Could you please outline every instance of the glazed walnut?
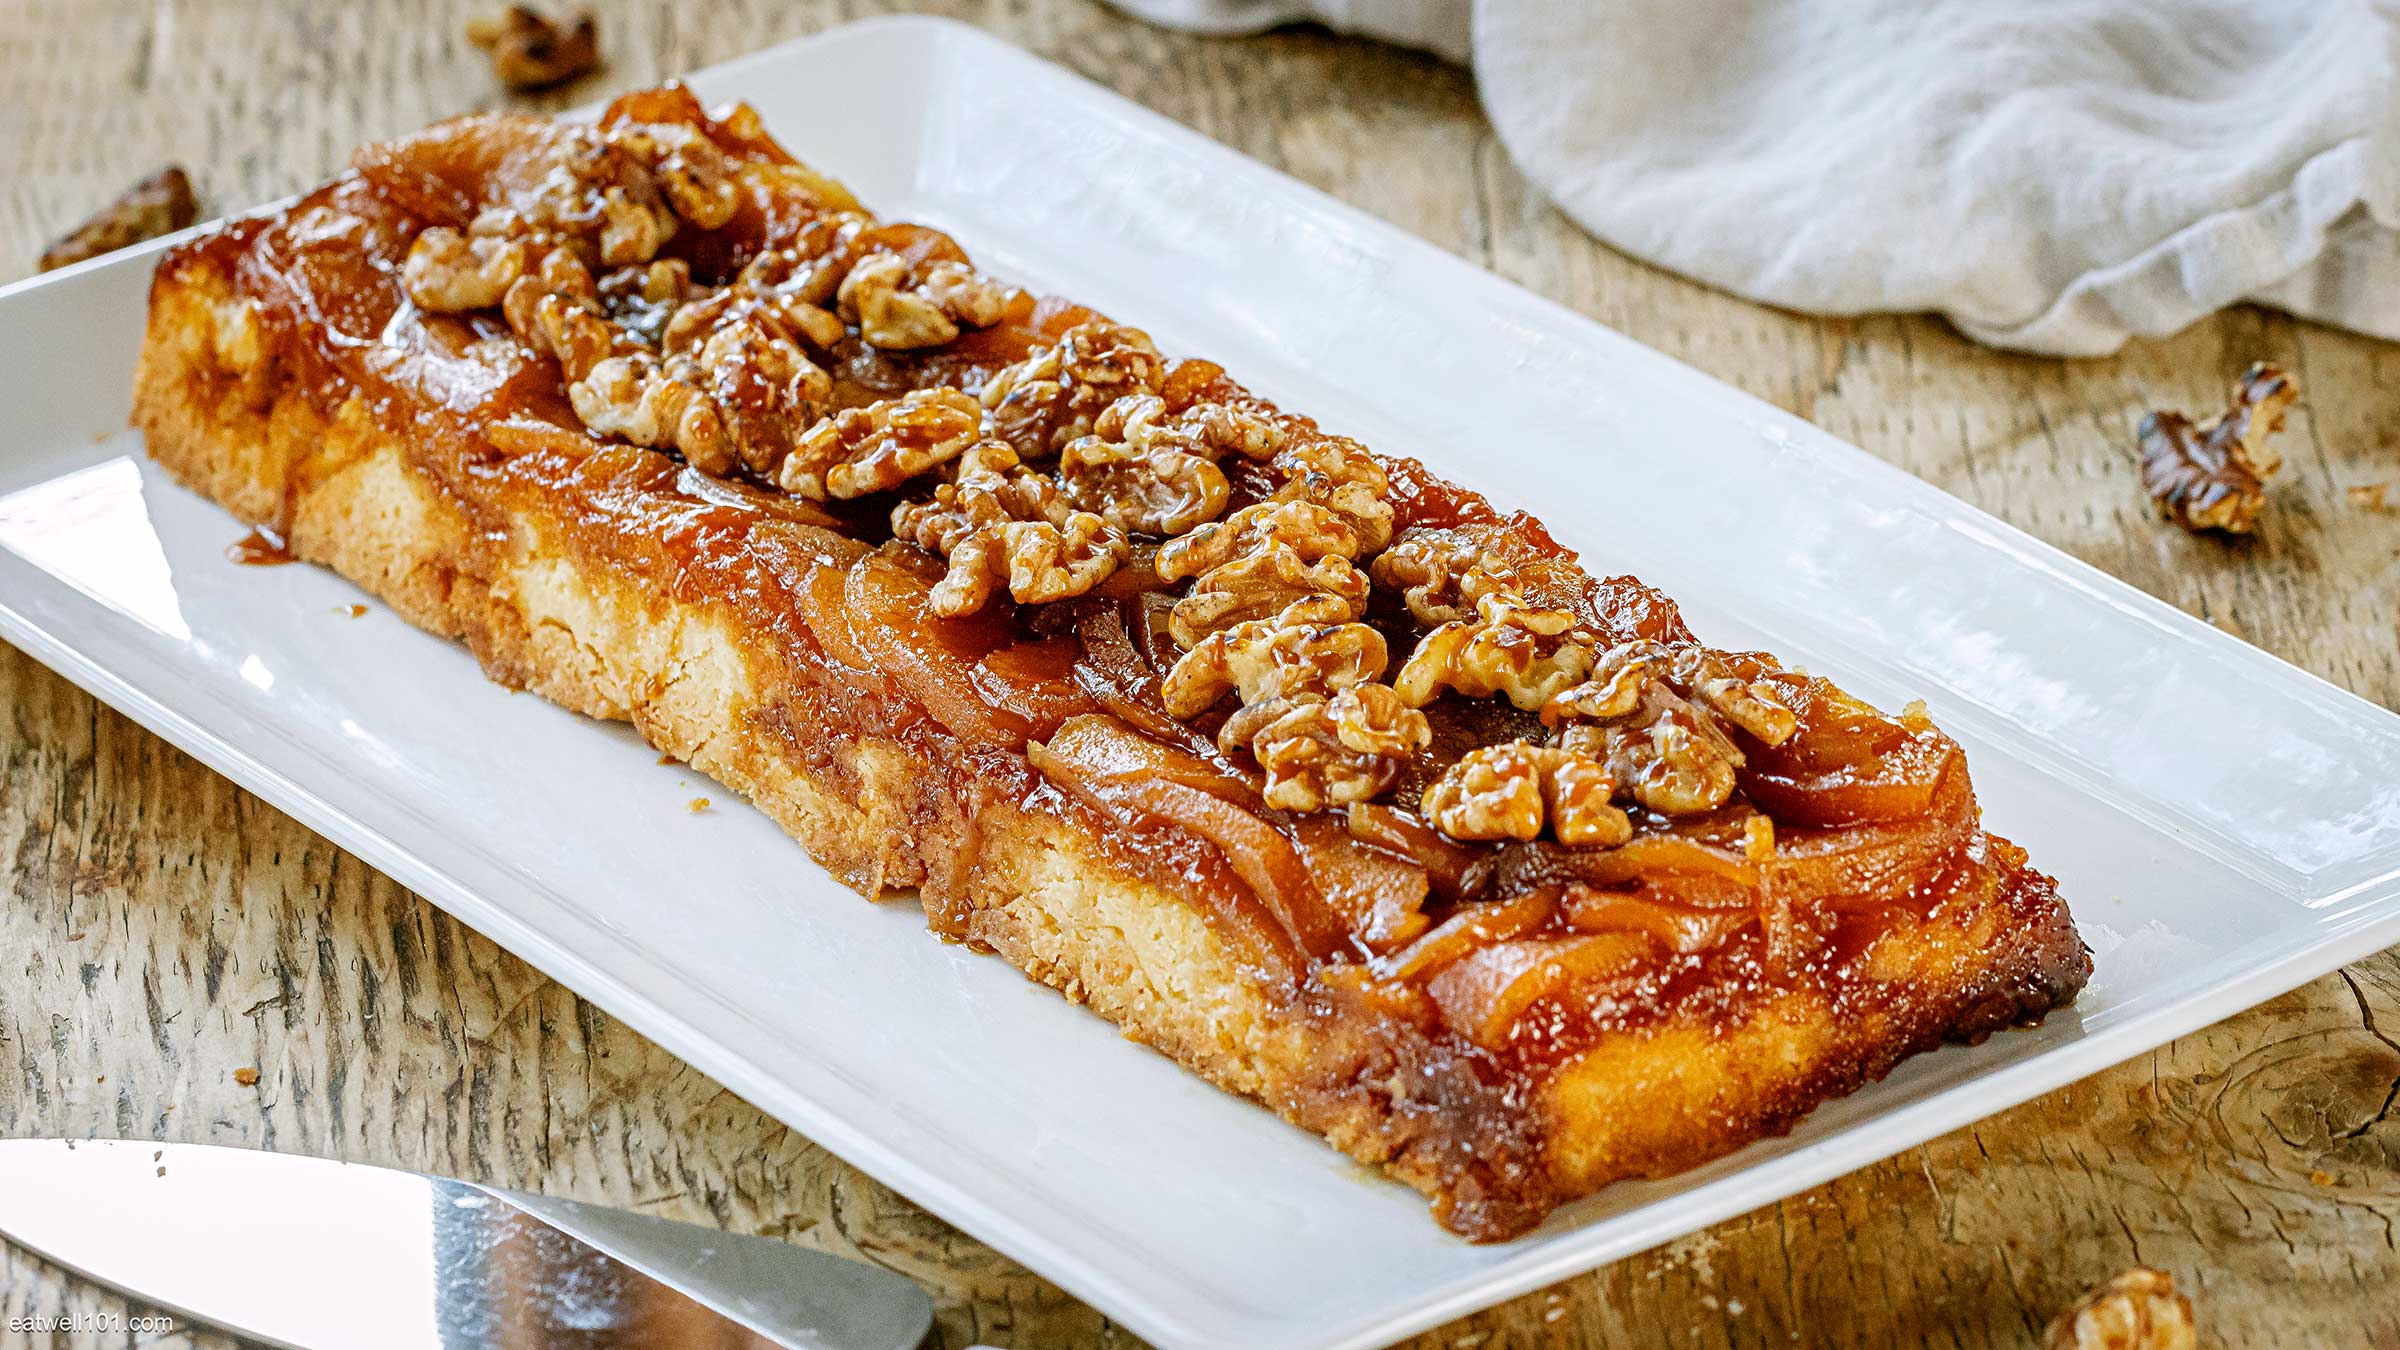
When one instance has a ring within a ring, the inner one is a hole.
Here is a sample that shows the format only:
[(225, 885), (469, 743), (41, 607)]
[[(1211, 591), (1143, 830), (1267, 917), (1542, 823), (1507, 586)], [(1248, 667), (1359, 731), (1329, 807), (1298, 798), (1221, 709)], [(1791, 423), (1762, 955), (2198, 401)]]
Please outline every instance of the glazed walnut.
[(1703, 647), (1636, 641), (1616, 645), (1599, 656), (1587, 682), (1560, 693), (1545, 710), (1545, 720), (1556, 722), (1568, 717), (1601, 720), (1625, 716), (1635, 711), (1648, 688), (1663, 682), (1685, 697), (1695, 699), (1768, 745), (1780, 745), (1797, 729), (1794, 714), (1762, 688), (1740, 677), (1721, 654)]
[[(713, 400), (728, 434), (732, 459), (760, 478), (773, 479), (795, 441), (821, 419), (832, 392), (831, 376), (809, 358), (790, 331), (763, 306), (745, 305), (731, 310), (707, 335), (696, 351), (670, 351), (664, 363), (668, 371), (700, 388)], [(677, 447), (698, 467), (719, 475), (731, 470), (722, 455), (706, 459), (678, 441)]]
[(713, 230), (727, 225), (738, 211), (737, 168), (733, 160), (701, 129), (687, 124), (633, 124), (615, 131), (615, 141), (648, 165), (661, 194), (678, 217), (699, 228)]
[(1115, 402), (1099, 417), (1094, 434), (1070, 442), (1061, 454), (1058, 477), (1069, 499), (1124, 531), (1169, 537), (1182, 534), (1219, 516), (1230, 498), (1229, 482), (1215, 463), (1162, 438), (1144, 436), (1139, 422), (1129, 429), (1119, 410), (1131, 399)]
[(1057, 342), (996, 373), (981, 390), (991, 434), (1009, 443), (1026, 459), (1044, 459), (1092, 432), (1102, 412), (1122, 397), (1158, 393), (1163, 377), (1163, 360), (1145, 333), (1098, 318), (1068, 328)]
[(572, 251), (561, 248), (549, 250), (536, 271), (519, 277), (502, 296), (503, 315), (513, 329), (535, 352), (555, 358), (569, 383), (583, 379), (599, 361), (620, 351), (620, 333), (599, 311), (599, 291), (590, 271)]
[(1276, 499), (1308, 501), (1326, 507), (1342, 517), (1358, 535), (1364, 553), (1380, 552), (1391, 540), (1396, 512), (1387, 499), (1390, 478), (1361, 445), (1347, 438), (1320, 434), (1297, 441), (1276, 455), (1271, 465), (1286, 476)]
[(1611, 803), (1615, 784), (1604, 766), (1588, 756), (1564, 747), (1534, 745), (1521, 740), (1477, 748), (1449, 767), (1423, 794), (1421, 805), (1426, 818), (1444, 833), (1461, 840), (1535, 839), (1546, 825), (1561, 842), (1576, 846), (1614, 847), (1630, 839), (1631, 820)]
[(1192, 578), (1240, 559), (1268, 552), (1288, 552), (1304, 564), (1335, 556), (1347, 561), (1358, 556), (1362, 544), (1356, 532), (1342, 516), (1327, 508), (1308, 501), (1267, 501), (1248, 506), (1221, 521), (1202, 526), (1162, 546), (1156, 565), (1159, 576), (1168, 582)]
[(1716, 809), (1730, 799), (1744, 754), (1724, 728), (1729, 723), (1768, 745), (1780, 745), (1797, 730), (1794, 715), (1761, 687), (1739, 678), (1721, 655), (1699, 647), (1642, 641), (1621, 644), (1600, 655), (1588, 681), (1562, 692), (1543, 708), (1544, 721), (1563, 726), (1558, 743), (1604, 764), (1616, 786), (1650, 809), (1668, 815), (1689, 815)]
[(434, 226), (421, 232), (406, 255), (402, 270), (403, 287), (412, 303), (429, 312), (459, 313), (499, 305), (510, 287), (527, 271), (529, 244), (524, 238), (469, 235), (448, 227)]
[(686, 381), (674, 377), (648, 352), (631, 352), (604, 358), (592, 364), (586, 375), (568, 386), (570, 402), (585, 427), (601, 436), (619, 436), (633, 444), (674, 449), (706, 472), (723, 473), (732, 469), (730, 441), (715, 402)]
[(1476, 603), (1476, 617), (1443, 624), (1425, 636), (1394, 679), (1395, 687), (1412, 706), (1422, 707), (1448, 689), (1469, 697), (1507, 696), (1519, 709), (1536, 710), (1583, 679), (1590, 669), (1596, 638), (1576, 626), (1576, 617), (1565, 611), (1534, 608), (1512, 590), (1503, 589), (1484, 594)]
[(1286, 810), (1311, 811), (1368, 800), (1391, 787), (1411, 757), (1430, 745), (1432, 728), (1423, 714), (1399, 701), (1388, 686), (1366, 682), (1340, 691), (1331, 698), (1279, 699), (1243, 711), (1276, 710), (1258, 729), (1242, 737), (1267, 777), (1263, 795), (1268, 805)]
[(1113, 572), (1126, 553), (1125, 542), (1093, 514), (1077, 511), (1059, 525), (1044, 521), (1012, 521), (971, 531), (950, 553), (948, 574), (930, 593), (928, 607), (937, 616), (954, 617), (977, 611), (1003, 586), (1018, 603), (1050, 603), (1086, 593)]
[(2171, 1275), (2154, 1269), (2135, 1266), (2092, 1291), (2049, 1323), (2043, 1344), (2045, 1350), (2192, 1350), (2198, 1344), (2191, 1300), (2177, 1292)]
[(1388, 663), (1388, 648), (1381, 634), (1367, 625), (1350, 621), (1346, 606), (1334, 597), (1314, 596), (1299, 600), (1271, 618), (1252, 620), (1215, 633), (1185, 653), (1167, 673), (1160, 692), (1170, 715), (1186, 719), (1204, 712), (1228, 692), (1237, 693), (1245, 706), (1303, 694), (1326, 696), (1376, 679)]
[(1513, 578), (1479, 546), (1440, 532), (1412, 533), (1376, 557), (1370, 571), (1376, 583), (1399, 589), (1412, 616), (1430, 628), (1475, 617), (1478, 600), (1514, 587)]
[(1274, 546), (1242, 556), (1204, 572), (1169, 612), (1169, 631), (1179, 645), (1189, 648), (1232, 626), (1274, 615), (1305, 599), (1335, 604), (1346, 619), (1356, 619), (1366, 612), (1369, 579), (1338, 553), (1310, 561), (1290, 547)]
[(1124, 537), (1094, 514), (1073, 509), (1052, 481), (1022, 468), (1015, 453), (1000, 442), (976, 443), (958, 457), (956, 479), (938, 486), (931, 500), (905, 503), (894, 509), (894, 534), (948, 560), (948, 573), (930, 594), (929, 609), (945, 618), (979, 611), (1002, 586), (1021, 603), (1045, 603), (1083, 594), (1109, 576), (1131, 551)]
[(980, 437), (981, 408), (973, 397), (950, 388), (929, 388), (822, 418), (802, 436), (782, 465), (777, 481), (785, 490), (811, 500), (846, 499), (892, 489), (959, 456)]
[(1007, 292), (964, 264), (949, 260), (914, 265), (895, 253), (873, 253), (853, 263), (835, 292), (839, 315), (856, 325), (866, 343), (882, 349), (909, 350), (943, 345), (958, 337), (962, 326), (986, 327), (998, 321), (1005, 309)]
[(2251, 366), (2236, 387), (2234, 404), (2216, 420), (2198, 428), (2180, 413), (2158, 410), (2144, 419), (2138, 433), (2144, 487), (2161, 516), (2193, 532), (2213, 529), (2235, 534), (2251, 532), (2265, 500), (2265, 486), (2282, 468), (2282, 456), (2268, 441), (2282, 428), (2286, 410), (2298, 397), (2298, 384), (2281, 369), (2262, 363)]

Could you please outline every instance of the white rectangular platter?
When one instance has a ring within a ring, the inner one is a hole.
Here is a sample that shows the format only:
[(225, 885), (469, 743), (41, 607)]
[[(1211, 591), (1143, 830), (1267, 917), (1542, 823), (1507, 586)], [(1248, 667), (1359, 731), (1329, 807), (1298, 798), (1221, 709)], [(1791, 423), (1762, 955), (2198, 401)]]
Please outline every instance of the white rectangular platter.
[(0, 635), (599, 1003), (769, 1112), (1164, 1346), (1374, 1346), (1785, 1196), (2122, 1060), (2400, 939), (2400, 720), (2136, 592), (1804, 424), (966, 27), (902, 19), (859, 25), (695, 76), (704, 96), (749, 99), (794, 152), (845, 179), (882, 214), (951, 228), (986, 268), (1147, 327), (1168, 350), (1209, 354), (1276, 399), (1385, 450), (1414, 454), (1505, 504), (1530, 504), (1598, 570), (1634, 570), (1680, 599), (1698, 630), (1721, 646), (1767, 646), (1890, 707), (1919, 696), (1967, 746), (1991, 824), (2059, 877), (2099, 966), (2078, 1007), (2040, 1028), (1926, 1056), (1776, 1140), (1674, 1181), (1612, 1188), (1515, 1243), (1477, 1248), (1445, 1235), (1412, 1191), (1373, 1181), (1317, 1141), (1187, 1075), (995, 960), (931, 940), (912, 905), (862, 902), (747, 808), (688, 815), (689, 777), (661, 768), (633, 736), (487, 684), (468, 655), (388, 616), (346, 617), (355, 590), (312, 568), (240, 568), (224, 556), (240, 526), (158, 474), (124, 425), (154, 246), (0, 292)]

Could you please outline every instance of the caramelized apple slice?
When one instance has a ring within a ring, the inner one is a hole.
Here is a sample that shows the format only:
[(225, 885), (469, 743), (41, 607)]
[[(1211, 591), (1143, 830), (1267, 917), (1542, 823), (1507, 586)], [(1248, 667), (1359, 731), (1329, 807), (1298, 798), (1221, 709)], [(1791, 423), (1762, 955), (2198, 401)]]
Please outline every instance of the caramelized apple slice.
[(1005, 644), (984, 655), (970, 671), (970, 684), (989, 709), (1022, 717), (1031, 724), (1033, 738), (1047, 738), (1071, 717), (1097, 712), (1100, 706), (1078, 685), (1073, 674), (1081, 646), (1074, 638), (1063, 636)]
[(1370, 963), (1377, 977), (1395, 981), (1416, 980), (1435, 974), (1487, 944), (1513, 938), (1538, 928), (1555, 913), (1556, 889), (1527, 891), (1501, 901), (1468, 904), (1401, 951)]
[(1957, 747), (1914, 707), (1896, 719), (1849, 696), (1826, 680), (1765, 668), (1762, 658), (1749, 657), (1756, 674), (1798, 718), (1798, 731), (1779, 747), (1744, 739), (1746, 763), (1736, 779), (1744, 793), (1780, 822), (1822, 825), (1901, 820), (1919, 816), (1929, 810), (1935, 789), (1957, 754)]
[(1424, 929), (1420, 912), (1429, 892), (1427, 873), (1410, 861), (1352, 838), (1341, 818), (1314, 813), (1291, 819), (1286, 828), (1309, 868), (1324, 905), (1335, 915), (1343, 931), (1373, 951), (1382, 951)]
[(1648, 934), (1669, 950), (1687, 955), (1715, 948), (1756, 918), (1748, 909), (1713, 908), (1670, 902), (1635, 893), (1571, 886), (1560, 907), (1565, 922), (1570, 928), (1583, 933), (1637, 932)]
[(1072, 718), (1046, 743), (1028, 747), (1034, 766), (1065, 788), (1115, 814), (1154, 817), (1213, 844), (1298, 950), (1319, 959), (1352, 946), (1348, 929), (1324, 901), (1304, 859), (1294, 845), (1267, 820), (1220, 794), (1226, 781), (1204, 761), (1143, 736), (1106, 716)]
[(1654, 939), (1639, 931), (1508, 941), (1481, 948), (1434, 976), (1426, 987), (1449, 1027), (1489, 1049), (1502, 1048), (1532, 1005), (1544, 998), (1630, 979), (1650, 963), (1655, 950)]
[(1349, 805), (1345, 824), (1354, 837), (1393, 851), (1416, 862), (1427, 874), (1431, 885), (1448, 899), (1460, 899), (1466, 892), (1466, 878), (1473, 865), (1491, 852), (1489, 848), (1460, 843), (1439, 832), (1415, 813), (1379, 803), (1363, 802)]
[(953, 619), (934, 618), (927, 604), (933, 581), (903, 550), (889, 549), (866, 555), (849, 569), (844, 586), (844, 603), (851, 643), (871, 664), (895, 675), (898, 685), (919, 702), (934, 719), (957, 736), (982, 744), (1013, 749), (1022, 747), (1033, 734), (1035, 723), (1027, 716), (989, 706), (974, 684), (976, 664), (1011, 638), (1003, 611)]

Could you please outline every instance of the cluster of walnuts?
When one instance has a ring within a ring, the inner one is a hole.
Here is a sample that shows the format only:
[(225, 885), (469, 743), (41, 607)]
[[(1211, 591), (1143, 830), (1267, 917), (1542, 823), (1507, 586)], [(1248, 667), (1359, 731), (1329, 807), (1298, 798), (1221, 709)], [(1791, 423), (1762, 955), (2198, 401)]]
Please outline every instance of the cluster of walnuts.
[[(1500, 697), (1542, 716), (1550, 736), (1479, 748), (1448, 768), (1421, 796), (1430, 822), (1457, 839), (1532, 839), (1546, 829), (1568, 844), (1615, 845), (1631, 835), (1624, 801), (1672, 816), (1711, 810), (1729, 798), (1742, 757), (1728, 727), (1772, 746), (1793, 734), (1793, 715), (1704, 648), (1637, 642), (1607, 648), (1568, 611), (1534, 604), (1507, 565), (1457, 533), (1421, 530), (1396, 541), (1390, 478), (1364, 447), (1236, 396), (1200, 398), (1140, 331), (1095, 317), (987, 378), (978, 393), (928, 387), (861, 407), (834, 408), (831, 367), (850, 338), (888, 352), (934, 348), (1003, 319), (1019, 296), (978, 273), (942, 236), (878, 223), (813, 174), (802, 186), (823, 206), (788, 244), (753, 257), (724, 285), (706, 286), (662, 250), (680, 229), (718, 230), (775, 177), (806, 171), (727, 155), (703, 126), (610, 120), (560, 130), (495, 207), (460, 228), (426, 228), (406, 256), (402, 283), (420, 309), (451, 313), (496, 308), (527, 345), (558, 360), (575, 413), (593, 433), (677, 453), (704, 473), (745, 473), (815, 502), (861, 498), (931, 482), (893, 509), (893, 533), (946, 561), (927, 604), (937, 616), (966, 616), (1001, 594), (1034, 605), (1090, 593), (1153, 539), (1157, 580), (1184, 586), (1166, 625), (1182, 652), (1162, 682), (1168, 712), (1193, 719), (1232, 693), (1242, 706), (1221, 725), (1219, 746), (1259, 764), (1269, 805), (1298, 812), (1365, 801), (1390, 789), (1433, 738), (1425, 707), (1441, 696)], [(1375, 583), (1394, 590), (1427, 631), (1387, 683), (1388, 641), (1363, 618)], [(1233, 460), (1264, 465), (1277, 490), (1231, 513)]]
[(527, 345), (559, 361), (575, 413), (592, 432), (675, 452), (703, 471), (777, 477), (796, 447), (827, 418), (833, 380), (824, 365), (854, 325), (867, 345), (897, 350), (936, 346), (999, 320), (1012, 294), (956, 259), (906, 256), (847, 200), (836, 201), (787, 247), (760, 254), (724, 286), (698, 286), (684, 262), (658, 255), (683, 227), (717, 230), (735, 218), (748, 189), (776, 190), (779, 179), (799, 176), (813, 193), (826, 185), (792, 166), (740, 159), (723, 151), (704, 128), (684, 123), (620, 122), (563, 127), (517, 167), (503, 206), (482, 211), (463, 229), (437, 225), (420, 232), (403, 264), (402, 283), (413, 304), (430, 312), (456, 313), (497, 307)]
[(1519, 708), (1537, 712), (1552, 731), (1547, 743), (1517, 740), (1475, 749), (1450, 766), (1421, 796), (1422, 812), (1443, 833), (1467, 840), (1534, 839), (1546, 828), (1563, 843), (1611, 847), (1630, 839), (1632, 823), (1620, 799), (1670, 817), (1711, 811), (1730, 799), (1744, 757), (1728, 726), (1774, 747), (1796, 731), (1796, 717), (1764, 688), (1741, 677), (1721, 655), (1703, 647), (1638, 640), (1605, 647), (1568, 612), (1531, 604), (1504, 562), (1454, 535), (1430, 532), (1406, 539), (1374, 561), (1375, 579), (1400, 590), (1414, 617), (1432, 626), (1393, 681), (1400, 699), (1420, 708), (1447, 690), (1471, 697), (1505, 696)]

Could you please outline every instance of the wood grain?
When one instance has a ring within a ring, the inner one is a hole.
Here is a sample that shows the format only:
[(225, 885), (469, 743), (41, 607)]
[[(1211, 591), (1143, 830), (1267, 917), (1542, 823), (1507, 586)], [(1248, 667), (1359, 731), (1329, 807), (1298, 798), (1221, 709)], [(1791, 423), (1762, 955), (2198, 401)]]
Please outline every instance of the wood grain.
[[(1139, 1343), (1070, 1297), (828, 1155), (427, 904), (8, 649), (0, 647), (0, 1134), (150, 1137), (290, 1150), (498, 1181), (791, 1240), (884, 1263), (937, 1291), (945, 1343), (1076, 1349)], [(1420, 57), (1306, 30), (1223, 42), (1166, 34), (1074, 0), (967, 0), (941, 7), (1807, 418), (2088, 561), (2376, 702), (2400, 705), (2400, 517), (2350, 505), (2346, 484), (2400, 479), (2400, 348), (2243, 309), (2109, 360), (2063, 363), (1981, 351), (1928, 318), (1815, 319), (1765, 309), (1656, 271), (1593, 243), (1548, 207), (1495, 143), (1464, 74)], [(1718, 1228), (1425, 1335), (1417, 1347), (2023, 1346), (2079, 1290), (2136, 1260), (2167, 1268), (2196, 1294), (2210, 1345), (2400, 1345), (2400, 963), (2388, 952), (2094, 1079)], [(0, 277), (26, 269), (44, 241), (162, 162), (185, 162), (214, 209), (240, 208), (297, 189), (342, 163), (356, 142), (504, 100), (460, 35), (474, 0), (321, 5), (302, 0), (0, 0)], [(2308, 393), (2285, 444), (2293, 465), (2257, 539), (2230, 546), (2157, 526), (2133, 486), (2131, 425), (2154, 405), (2214, 411), (2241, 367), (2262, 357), (2298, 371)], [(700, 7), (602, 3), (605, 71), (529, 105), (563, 107), (831, 25), (877, 7), (831, 0), (737, 0)], [(0, 1255), (0, 1316), (126, 1313), (123, 1302), (10, 1251)], [(191, 1330), (163, 1336), (36, 1336), (32, 1344), (227, 1345)]]

